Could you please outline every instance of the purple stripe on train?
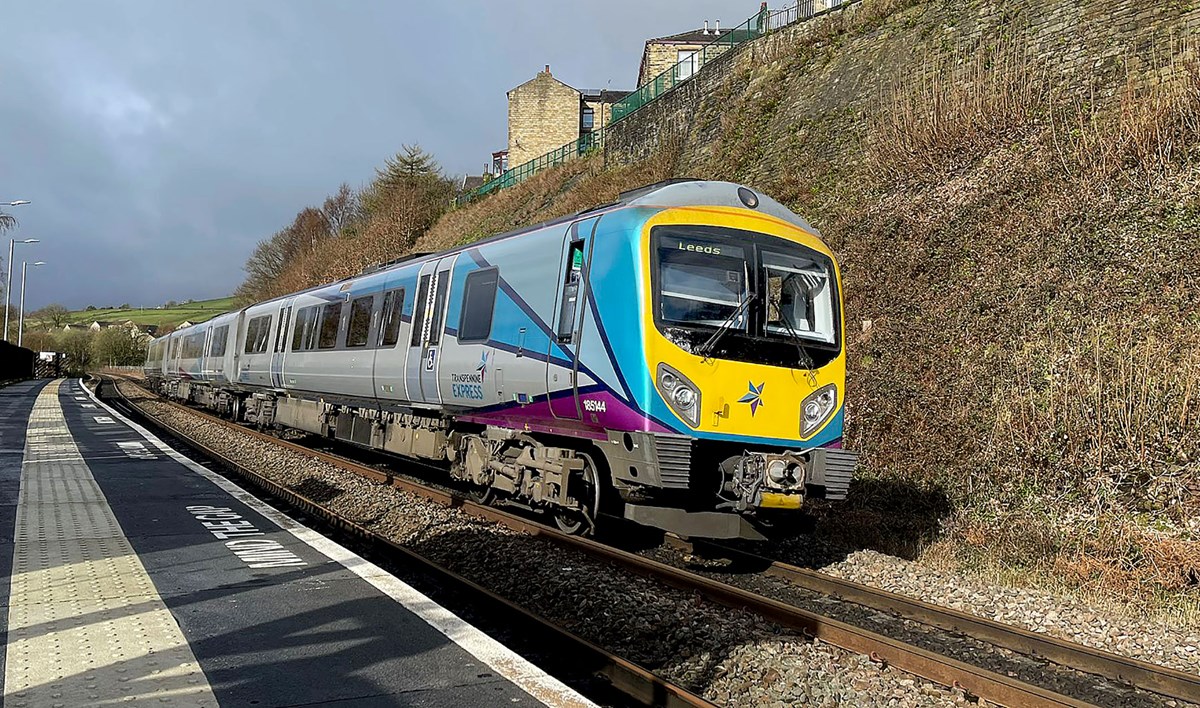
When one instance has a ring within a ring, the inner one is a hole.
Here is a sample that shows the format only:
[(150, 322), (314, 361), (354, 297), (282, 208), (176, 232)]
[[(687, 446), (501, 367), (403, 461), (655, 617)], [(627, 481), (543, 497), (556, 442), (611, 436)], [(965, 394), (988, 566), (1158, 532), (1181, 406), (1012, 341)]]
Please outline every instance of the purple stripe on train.
[[(670, 433), (674, 431), (651, 420), (609, 392), (599, 391), (580, 394), (580, 408), (583, 416), (582, 420), (557, 416), (551, 411), (550, 402), (544, 398), (525, 405), (508, 405), (503, 409), (473, 414), (465, 413), (460, 418), (474, 423), (548, 432), (577, 434), (596, 439), (607, 439), (605, 429)], [(556, 394), (555, 410), (571, 409), (570, 403), (563, 400), (570, 396), (570, 392)]]

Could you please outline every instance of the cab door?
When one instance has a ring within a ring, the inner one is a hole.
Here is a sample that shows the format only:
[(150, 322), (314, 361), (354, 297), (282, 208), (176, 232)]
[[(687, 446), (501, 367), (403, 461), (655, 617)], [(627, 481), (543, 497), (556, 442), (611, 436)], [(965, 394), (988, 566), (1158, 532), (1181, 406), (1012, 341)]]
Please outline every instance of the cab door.
[(438, 386), (439, 359), (444, 333), (452, 266), (458, 256), (454, 255), (424, 264), (419, 273), (414, 305), (414, 310), (405, 377), (407, 396), (410, 401), (440, 404), (441, 398)]
[[(584, 227), (593, 229), (598, 220), (577, 222), (564, 233), (554, 314), (554, 331), (547, 355), (546, 383), (551, 413), (558, 418), (578, 420), (582, 417), (578, 397), (578, 341), (581, 335), (580, 328), (587, 295), (586, 280)], [(566, 361), (557, 355), (561, 352), (568, 354)]]

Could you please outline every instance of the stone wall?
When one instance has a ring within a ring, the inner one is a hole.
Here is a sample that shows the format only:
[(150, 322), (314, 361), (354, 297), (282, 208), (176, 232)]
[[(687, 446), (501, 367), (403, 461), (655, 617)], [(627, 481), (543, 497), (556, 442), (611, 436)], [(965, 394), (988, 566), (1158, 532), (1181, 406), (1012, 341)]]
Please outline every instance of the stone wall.
[(581, 96), (579, 91), (555, 79), (548, 71), (539, 72), (535, 78), (513, 89), (508, 92), (508, 165), (515, 167), (575, 140), (579, 137)]
[(765, 91), (765, 82), (787, 81), (786, 104), (779, 110), (798, 121), (832, 113), (854, 120), (878, 110), (881, 93), (895, 82), (1001, 48), (1016, 56), (1021, 70), (1053, 84), (1065, 98), (1091, 102), (1111, 99), (1129, 75), (1140, 81), (1153, 81), (1178, 67), (1171, 59), (1185, 53), (1195, 57), (1200, 35), (1200, 3), (1190, 0), (985, 0), (862, 0), (739, 46), (710, 63), (692, 79), (608, 129), (606, 157), (621, 162), (643, 158), (668, 139), (682, 142), (685, 163), (698, 164), (707, 153), (706, 147), (718, 133), (724, 102), (743, 91)]

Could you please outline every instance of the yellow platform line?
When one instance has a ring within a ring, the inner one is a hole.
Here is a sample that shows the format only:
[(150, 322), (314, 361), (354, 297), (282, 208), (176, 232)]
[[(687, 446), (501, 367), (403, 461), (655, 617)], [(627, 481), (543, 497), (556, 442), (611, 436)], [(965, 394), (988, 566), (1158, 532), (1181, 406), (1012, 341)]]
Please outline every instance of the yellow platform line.
[(60, 381), (52, 382), (39, 393), (29, 419), (16, 517), (3, 702), (13, 708), (96, 705), (217, 706), (212, 690), (181, 630), (157, 592), (70, 435), (59, 399)]

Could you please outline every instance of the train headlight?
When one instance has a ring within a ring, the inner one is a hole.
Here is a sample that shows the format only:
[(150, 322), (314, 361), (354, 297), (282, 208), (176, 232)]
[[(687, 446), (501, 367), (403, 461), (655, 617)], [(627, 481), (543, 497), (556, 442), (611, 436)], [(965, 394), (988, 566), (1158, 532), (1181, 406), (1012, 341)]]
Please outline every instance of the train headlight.
[(833, 414), (837, 406), (837, 389), (835, 384), (828, 384), (806, 397), (801, 404), (801, 423), (800, 438), (807, 438), (817, 431)]
[(689, 411), (693, 409), (696, 401), (696, 392), (690, 388), (682, 386), (677, 386), (673, 393), (672, 397), (677, 407), (684, 410)]
[(659, 364), (657, 374), (658, 387), (664, 399), (675, 413), (692, 427), (698, 427), (700, 416), (700, 394), (699, 389), (680, 373), (665, 364)]

